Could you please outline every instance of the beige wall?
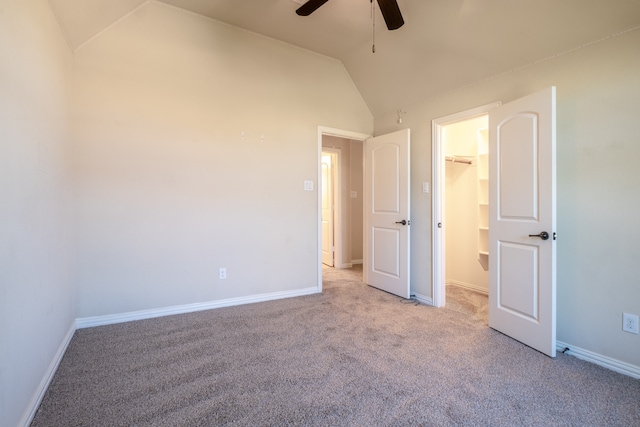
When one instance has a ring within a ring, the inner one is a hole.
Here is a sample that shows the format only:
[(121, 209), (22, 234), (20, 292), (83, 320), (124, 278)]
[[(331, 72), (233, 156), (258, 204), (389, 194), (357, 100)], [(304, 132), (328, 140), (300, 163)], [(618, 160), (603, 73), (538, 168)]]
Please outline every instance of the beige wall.
[[(640, 227), (636, 224), (640, 204), (640, 176), (637, 172), (637, 160), (640, 156), (640, 122), (637, 115), (640, 110), (640, 30), (634, 30), (541, 62), (514, 70), (412, 106), (405, 106), (406, 114), (403, 126), (410, 127), (412, 132), (412, 230), (412, 291), (431, 296), (431, 194), (422, 194), (420, 182), (431, 181), (431, 120), (495, 101), (507, 102), (552, 85), (557, 86), (557, 198), (558, 202), (557, 283), (557, 339), (570, 345), (640, 367), (640, 336), (622, 332), (622, 312), (640, 313), (640, 272), (636, 258), (640, 251)], [(380, 135), (397, 129), (395, 111), (375, 117), (375, 134)]]
[[(151, 2), (75, 52), (75, 110), (74, 177), (78, 185), (77, 198), (79, 317), (97, 316), (268, 293), (292, 291), (317, 287), (317, 192), (302, 191), (304, 180), (318, 181), (318, 125), (366, 133), (372, 132), (372, 117), (340, 62), (157, 3)], [(227, 280), (218, 280), (218, 268), (227, 267)]]
[(15, 426), (28, 421), (30, 402), (37, 402), (37, 392), (52, 363), (75, 325), (75, 291), (71, 274), (72, 251), (72, 234), (70, 218), (71, 192), (67, 161), (70, 135), (68, 125), (71, 94), (72, 57), (46, 1), (3, 1), (0, 7), (0, 313), (0, 426)]

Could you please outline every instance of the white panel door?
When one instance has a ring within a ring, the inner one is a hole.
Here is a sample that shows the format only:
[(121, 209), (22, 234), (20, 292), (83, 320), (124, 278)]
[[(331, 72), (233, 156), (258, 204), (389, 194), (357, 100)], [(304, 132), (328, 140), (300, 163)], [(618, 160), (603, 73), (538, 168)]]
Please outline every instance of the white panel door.
[(555, 86), (509, 103), (489, 112), (490, 139), (489, 156), (490, 180), (490, 213), (489, 236), (490, 245), (489, 326), (551, 357), (555, 357), (556, 347), (556, 318), (555, 207)]
[(364, 281), (372, 286), (405, 298), (410, 298), (409, 256), (410, 200), (409, 194), (410, 186), (410, 131), (408, 129), (369, 139), (365, 143), (365, 244)]
[(322, 234), (321, 238), (322, 258), (322, 263), (332, 267), (334, 266), (334, 213), (333, 190), (334, 186), (333, 179), (333, 154), (322, 152), (321, 175), (322, 180), (321, 187), (321, 201), (322, 205), (321, 212), (321, 230)]

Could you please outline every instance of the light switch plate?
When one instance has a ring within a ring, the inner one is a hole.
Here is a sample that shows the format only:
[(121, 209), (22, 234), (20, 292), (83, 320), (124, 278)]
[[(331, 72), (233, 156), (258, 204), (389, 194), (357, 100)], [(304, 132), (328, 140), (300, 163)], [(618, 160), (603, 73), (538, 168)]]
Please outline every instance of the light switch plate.
[(304, 183), (304, 190), (307, 191), (313, 191), (314, 187), (314, 183), (313, 181), (309, 181), (305, 180)]
[(422, 192), (425, 193), (429, 193), (429, 182), (423, 182), (422, 185)]
[(353, 199), (357, 199), (358, 195), (357, 196), (357, 191), (351, 191), (351, 198)]

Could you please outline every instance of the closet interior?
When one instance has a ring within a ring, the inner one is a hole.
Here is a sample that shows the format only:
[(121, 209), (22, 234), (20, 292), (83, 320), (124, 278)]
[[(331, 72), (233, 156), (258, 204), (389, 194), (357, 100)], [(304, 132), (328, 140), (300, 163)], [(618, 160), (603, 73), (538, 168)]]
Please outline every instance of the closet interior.
[(488, 243), (489, 223), (488, 120), (488, 116), (480, 116), (475, 118), (454, 123), (446, 126), (444, 130), (445, 194), (444, 210), (445, 222), (445, 282), (488, 294), (488, 273), (489, 247)]

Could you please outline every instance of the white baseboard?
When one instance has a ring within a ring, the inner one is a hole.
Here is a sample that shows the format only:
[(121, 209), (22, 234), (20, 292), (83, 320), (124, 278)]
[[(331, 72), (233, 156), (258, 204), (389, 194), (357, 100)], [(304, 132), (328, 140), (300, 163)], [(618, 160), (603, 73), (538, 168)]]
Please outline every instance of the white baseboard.
[[(567, 354), (574, 356), (579, 359), (587, 361), (614, 371), (640, 380), (640, 367), (605, 356), (560, 341), (556, 341), (556, 350), (562, 352), (563, 350)], [(569, 349), (566, 352), (565, 349)]]
[(486, 289), (476, 285), (463, 282), (454, 280), (447, 280), (446, 283), (448, 285), (453, 285), (468, 289), (477, 292), (487, 295), (488, 295), (488, 289)]
[(79, 318), (75, 321), (78, 329), (126, 322), (153, 318), (171, 315), (180, 314), (212, 309), (274, 300), (314, 294), (319, 292), (317, 287), (312, 287), (291, 291), (287, 291), (262, 294), (213, 301), (160, 308), (100, 316)]
[(18, 425), (21, 426), (27, 427), (31, 424), (49, 385), (57, 369), (76, 330), (76, 322), (74, 321), (71, 325), (46, 371), (26, 409)]
[(355, 259), (357, 260), (353, 260), (352, 259), (351, 264), (355, 265), (358, 264), (363, 264), (363, 260), (361, 259)]
[(433, 299), (430, 297), (425, 296), (417, 293), (414, 293), (414, 296), (417, 301), (423, 304), (433, 306)]

